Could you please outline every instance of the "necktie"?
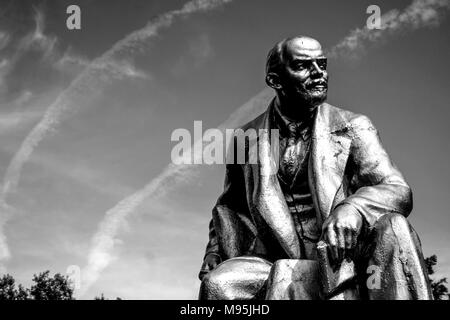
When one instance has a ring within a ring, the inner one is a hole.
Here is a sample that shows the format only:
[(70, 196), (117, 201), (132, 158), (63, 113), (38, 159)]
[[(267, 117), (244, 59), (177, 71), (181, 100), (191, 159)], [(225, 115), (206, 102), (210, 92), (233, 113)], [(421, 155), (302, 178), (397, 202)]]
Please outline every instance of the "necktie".
[(309, 140), (305, 141), (297, 139), (300, 137), (300, 129), (298, 125), (294, 123), (288, 124), (289, 134), (287, 141), (285, 150), (282, 158), (281, 165), (280, 169), (285, 181), (290, 185), (292, 182), (303, 161), (306, 161), (307, 155), (308, 150)]

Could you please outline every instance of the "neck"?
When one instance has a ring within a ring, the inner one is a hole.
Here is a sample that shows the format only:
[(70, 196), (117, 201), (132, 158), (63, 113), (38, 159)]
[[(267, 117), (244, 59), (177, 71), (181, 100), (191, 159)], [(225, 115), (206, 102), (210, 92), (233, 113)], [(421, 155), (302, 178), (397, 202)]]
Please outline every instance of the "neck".
[(286, 117), (294, 121), (300, 121), (311, 118), (313, 114), (316, 107), (304, 101), (295, 100), (295, 101), (279, 94), (277, 96), (279, 109), (282, 114)]

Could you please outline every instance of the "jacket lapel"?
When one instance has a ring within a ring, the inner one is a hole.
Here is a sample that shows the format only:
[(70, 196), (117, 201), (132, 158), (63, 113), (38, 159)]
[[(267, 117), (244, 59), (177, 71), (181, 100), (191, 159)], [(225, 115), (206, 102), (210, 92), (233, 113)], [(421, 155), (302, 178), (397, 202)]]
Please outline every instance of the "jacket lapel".
[(318, 107), (317, 113), (312, 132), (311, 151), (309, 162), (309, 183), (318, 220), (320, 226), (333, 209), (334, 201), (337, 194), (342, 184), (344, 172), (350, 149), (351, 139), (348, 133), (349, 129), (346, 122), (339, 113), (337, 109), (325, 103)]
[[(309, 161), (309, 182), (313, 200), (318, 216), (318, 222), (320, 226), (333, 208), (333, 203), (340, 187), (341, 187), (346, 163), (348, 158), (351, 142), (346, 121), (342, 117), (335, 108), (327, 104), (322, 104), (318, 108), (311, 135), (311, 151)], [(272, 230), (277, 239), (290, 258), (295, 259), (301, 258), (300, 244), (291, 214), (289, 210), (277, 177), (279, 147), (277, 141), (270, 138), (270, 106), (261, 122), (255, 126), (258, 131), (258, 143), (252, 143), (249, 147), (249, 156), (257, 157), (257, 165), (250, 165), (253, 172), (253, 190), (248, 190), (251, 195), (252, 207), (265, 221)], [(277, 146), (271, 146), (271, 142), (276, 142)], [(274, 154), (270, 150), (276, 150)]]
[[(257, 154), (257, 161), (258, 165), (252, 166), (253, 170), (254, 186), (257, 190), (252, 190), (252, 206), (265, 221), (272, 230), (277, 239), (290, 258), (295, 259), (301, 258), (301, 253), (299, 240), (295, 228), (294, 223), (283, 194), (277, 177), (278, 165), (279, 142), (278, 137), (271, 137), (270, 132), (270, 106), (257, 129), (263, 129), (258, 131), (258, 144), (254, 143), (249, 150), (250, 154)], [(271, 149), (274, 151), (272, 155)]]

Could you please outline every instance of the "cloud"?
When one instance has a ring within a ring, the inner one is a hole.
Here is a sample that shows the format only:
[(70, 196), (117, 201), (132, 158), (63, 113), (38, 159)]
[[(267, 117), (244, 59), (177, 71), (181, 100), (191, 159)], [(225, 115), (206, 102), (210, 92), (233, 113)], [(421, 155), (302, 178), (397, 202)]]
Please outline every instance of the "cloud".
[[(27, 110), (25, 111), (18, 111), (6, 114), (0, 112), (0, 134), (5, 134), (18, 128), (31, 123), (37, 120), (43, 113), (37, 111), (31, 110)], [(22, 98), (24, 99), (27, 98), (22, 96), (18, 98)]]
[(206, 11), (231, 0), (195, 0), (187, 3), (181, 9), (168, 12), (159, 16), (142, 29), (135, 31), (116, 43), (106, 52), (101, 56), (93, 61), (70, 85), (67, 89), (63, 91), (53, 104), (48, 107), (47, 111), (42, 119), (35, 127), (26, 138), (11, 162), (6, 173), (3, 185), (2, 196), (6, 197), (8, 193), (15, 189), (20, 178), (21, 169), (35, 148), (46, 135), (55, 129), (61, 120), (62, 116), (68, 109), (72, 102), (93, 91), (103, 82), (108, 82), (116, 78), (129, 77), (128, 76), (141, 78), (145, 76), (141, 73), (137, 71), (124, 59), (119, 56), (132, 53), (142, 46), (145, 41), (156, 36), (161, 28), (170, 26), (173, 22), (174, 18), (182, 16), (198, 11)]
[(54, 68), (59, 71), (66, 74), (75, 76), (82, 72), (85, 68), (89, 66), (90, 60), (86, 58), (79, 55), (74, 54), (69, 48), (57, 59), (55, 61), (53, 65)]
[[(158, 176), (150, 181), (146, 186), (120, 201), (116, 206), (107, 211), (99, 226), (97, 231), (92, 240), (92, 246), (88, 258), (88, 265), (83, 271), (84, 278), (83, 289), (80, 293), (82, 296), (86, 291), (98, 278), (100, 274), (115, 258), (114, 249), (121, 240), (116, 237), (129, 215), (135, 211), (146, 199), (155, 199), (163, 196), (169, 191), (181, 183), (188, 181), (195, 175), (198, 166), (192, 165), (179, 165), (169, 164)], [(234, 128), (248, 121), (259, 113), (263, 112), (273, 95), (271, 89), (265, 89), (231, 114), (228, 119), (219, 126), (219, 129)], [(196, 141), (193, 145), (201, 143), (203, 141)]]
[[(34, 7), (34, 18), (35, 25), (34, 29), (15, 41), (10, 41), (11, 37), (8, 33), (0, 31), (0, 50), (1, 50), (12, 42), (11, 47), (13, 53), (6, 56), (0, 61), (0, 91), (4, 96), (8, 91), (8, 77), (14, 74), (15, 68), (20, 65), (22, 61), (26, 61), (27, 55), (30, 53), (38, 53), (40, 61), (50, 66), (55, 65), (57, 68), (59, 59), (58, 58), (61, 54), (57, 44), (58, 44), (57, 37), (52, 35), (47, 35), (45, 32), (45, 14), (39, 9)], [(37, 65), (42, 66), (42, 64)]]
[[(83, 273), (87, 275), (84, 284), (84, 291), (97, 280), (101, 272), (113, 261), (115, 244), (120, 241), (117, 236), (121, 226), (126, 223), (126, 219), (147, 199), (153, 200), (163, 196), (181, 183), (191, 181), (198, 171), (198, 166), (192, 165), (177, 165), (169, 164), (162, 172), (141, 189), (120, 201), (117, 205), (107, 211), (92, 240), (92, 246), (88, 258), (88, 264)], [(390, 13), (384, 18), (384, 25), (386, 30), (395, 30), (428, 26), (434, 21), (436, 21), (438, 8), (446, 7), (448, 2), (441, 0), (415, 1), (401, 13)], [(271, 89), (266, 88), (256, 95), (230, 115), (218, 128), (222, 130), (235, 127), (245, 123), (264, 111), (274, 94)], [(381, 38), (382, 32), (374, 38), (369, 35), (370, 31), (352, 31), (349, 35), (337, 44), (331, 51), (334, 56), (339, 56), (348, 50), (359, 46), (366, 39), (373, 41)], [(194, 145), (202, 142), (196, 141)], [(386, 21), (390, 22), (386, 27)], [(394, 16), (398, 18), (387, 18)], [(357, 46), (352, 46), (355, 42)]]
[(126, 299), (195, 299), (198, 294), (199, 284), (198, 280), (194, 277), (183, 277), (185, 278), (174, 277), (174, 273), (180, 268), (184, 270), (196, 274), (196, 270), (189, 264), (189, 260), (179, 256), (160, 256), (154, 257), (149, 261), (146, 257), (147, 253), (143, 250), (133, 248), (133, 252), (127, 253), (126, 259), (119, 259), (102, 277), (85, 295), (85, 299), (91, 299), (100, 292), (105, 292), (105, 296), (112, 299), (119, 297)]
[[(109, 265), (113, 259), (113, 250), (116, 244), (119, 240), (114, 237), (125, 220), (127, 213), (131, 211), (145, 199), (149, 194), (154, 193), (159, 180), (158, 179), (148, 185), (143, 189), (122, 201), (117, 206), (106, 213), (105, 218), (99, 225), (99, 230), (92, 239), (93, 245), (88, 257), (88, 264), (83, 273), (84, 276), (83, 287), (79, 294), (83, 295), (86, 291), (97, 279), (101, 271)], [(212, 1), (202, 0), (188, 2), (180, 9), (169, 12), (158, 17), (153, 23), (149, 23), (145, 28), (132, 33), (124, 39), (120, 41), (109, 51), (104, 55), (110, 58), (115, 52), (128, 51), (134, 51), (138, 47), (140, 42), (149, 37), (154, 36), (161, 27), (167, 27), (171, 25), (175, 17), (180, 16), (184, 16), (199, 11), (204, 11), (212, 9), (218, 6), (231, 1), (232, 0), (214, 0)], [(177, 169), (170, 166), (165, 171), (177, 171)]]
[(114, 78), (119, 78), (123, 77), (141, 79), (145, 79), (150, 78), (148, 74), (142, 71), (136, 69), (134, 65), (128, 60), (123, 59), (117, 61), (113, 60), (106, 62), (102, 65), (99, 65), (98, 68), (102, 68), (109, 69), (112, 73)]
[(59, 161), (49, 156), (34, 156), (32, 162), (42, 166), (61, 176), (69, 179), (80, 185), (93, 191), (97, 194), (109, 195), (115, 197), (120, 197), (130, 192), (130, 188), (111, 180), (98, 169), (80, 162), (74, 161), (69, 162), (65, 161)]
[(63, 73), (74, 74), (76, 75), (88, 68), (99, 70), (109, 70), (111, 78), (127, 78), (146, 79), (150, 78), (150, 75), (142, 71), (137, 69), (129, 58), (115, 59), (93, 62), (81, 56), (72, 53), (70, 49), (67, 49), (53, 65), (53, 67)]
[(18, 54), (30, 50), (36, 50), (42, 52), (44, 58), (51, 58), (55, 53), (56, 48), (57, 40), (56, 36), (50, 36), (44, 33), (45, 21), (45, 16), (42, 10), (35, 8), (34, 13), (35, 29), (20, 40), (18, 47)]
[(17, 106), (22, 106), (27, 103), (29, 102), (33, 95), (33, 93), (32, 92), (28, 90), (24, 90), (13, 102), (14, 105)]
[(203, 34), (189, 41), (187, 54), (180, 57), (171, 69), (171, 73), (177, 76), (181, 76), (187, 74), (192, 67), (196, 68), (202, 65), (213, 56), (214, 51), (209, 38), (208, 34)]
[(5, 87), (5, 79), (7, 75), (8, 75), (13, 66), (13, 64), (10, 59), (4, 58), (0, 61), (0, 93), (6, 90)]
[(212, 56), (213, 52), (213, 48), (212, 48), (209, 36), (206, 34), (202, 34), (202, 35), (193, 41), (190, 42), (189, 47), (189, 52), (192, 57), (193, 57), (196, 64), (199, 64), (208, 59)]
[(0, 51), (7, 47), (8, 43), (9, 45), (10, 36), (7, 32), (1, 31), (0, 32)]
[(350, 34), (332, 48), (327, 56), (331, 57), (346, 56), (357, 57), (370, 43), (382, 41), (389, 37), (397, 35), (403, 32), (413, 31), (419, 28), (428, 27), (434, 27), (439, 25), (447, 11), (450, 10), (450, 0), (415, 0), (402, 11), (395, 9), (389, 11), (381, 16), (381, 29), (368, 29), (367, 26), (353, 30)]
[[(143, 75), (135, 70), (123, 56), (129, 56), (143, 46), (145, 42), (157, 35), (160, 29), (171, 26), (175, 18), (185, 17), (190, 14), (210, 10), (231, 1), (232, 0), (193, 0), (186, 3), (181, 9), (170, 11), (157, 17), (151, 21), (143, 28), (135, 31), (114, 44), (111, 48), (84, 69), (47, 109), (44, 115), (27, 136), (14, 156), (7, 168), (0, 193), (0, 201), (6, 208), (6, 199), (9, 193), (15, 190), (19, 181), (22, 169), (39, 143), (50, 133), (55, 131), (65, 113), (69, 110), (73, 111), (78, 105), (78, 100), (97, 90), (101, 84), (107, 83), (118, 78), (131, 77), (142, 77)], [(36, 14), (36, 29), (30, 41), (42, 41), (42, 16)], [(2, 219), (0, 223), (0, 245), (6, 247), (5, 237), (2, 229), (6, 220)], [(2, 209), (0, 216), (7, 215)], [(0, 254), (0, 261), (6, 258)], [(44, 41), (47, 45), (52, 42)], [(99, 262), (102, 257), (97, 257)]]

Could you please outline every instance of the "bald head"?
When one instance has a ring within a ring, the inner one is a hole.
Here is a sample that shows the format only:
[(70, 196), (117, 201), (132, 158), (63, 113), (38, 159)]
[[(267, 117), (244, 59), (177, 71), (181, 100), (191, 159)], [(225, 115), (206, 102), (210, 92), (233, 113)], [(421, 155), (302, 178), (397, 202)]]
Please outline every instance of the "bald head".
[(305, 37), (296, 37), (286, 41), (284, 54), (296, 54), (304, 56), (306, 58), (314, 58), (323, 55), (322, 48), (319, 42), (313, 38)]
[[(301, 105), (310, 110), (326, 100), (327, 96), (328, 83), (327, 60), (318, 41), (312, 38), (304, 36), (285, 39), (277, 43), (270, 51), (267, 59), (266, 72), (266, 83), (277, 92), (279, 99), (283, 101), (285, 105)], [(293, 108), (284, 111), (288, 112), (302, 112)]]
[(308, 59), (323, 56), (323, 53), (321, 45), (318, 41), (312, 38), (305, 36), (296, 36), (298, 37), (287, 38), (277, 43), (270, 51), (267, 58), (266, 69), (266, 76), (271, 72), (275, 73), (279, 73), (280, 69), (284, 64), (286, 59), (286, 56), (290, 56), (294, 55), (300, 58), (304, 58)]

